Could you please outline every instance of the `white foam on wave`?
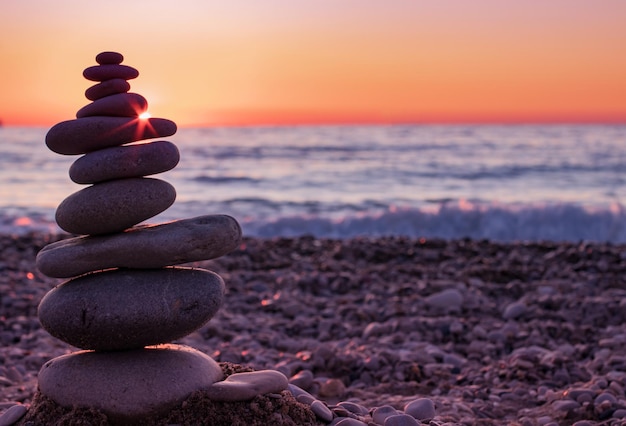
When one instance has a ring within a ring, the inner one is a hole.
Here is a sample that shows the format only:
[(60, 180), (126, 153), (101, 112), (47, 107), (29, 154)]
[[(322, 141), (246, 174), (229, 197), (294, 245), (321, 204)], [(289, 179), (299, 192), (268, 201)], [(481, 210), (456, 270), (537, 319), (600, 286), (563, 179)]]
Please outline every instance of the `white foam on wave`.
[(563, 203), (548, 205), (503, 205), (491, 203), (472, 203), (461, 201), (457, 203), (446, 203), (433, 210), (410, 208), (393, 208), (384, 213), (369, 215), (365, 214), (346, 216), (340, 219), (332, 219), (321, 217), (283, 217), (269, 222), (250, 220), (242, 222), (245, 235), (263, 237), (283, 236), (290, 237), (311, 234), (319, 237), (346, 238), (358, 236), (402, 235), (406, 236), (451, 239), (466, 238), (499, 241), (586, 241), (626, 243), (626, 210), (619, 204), (592, 208), (573, 204)]

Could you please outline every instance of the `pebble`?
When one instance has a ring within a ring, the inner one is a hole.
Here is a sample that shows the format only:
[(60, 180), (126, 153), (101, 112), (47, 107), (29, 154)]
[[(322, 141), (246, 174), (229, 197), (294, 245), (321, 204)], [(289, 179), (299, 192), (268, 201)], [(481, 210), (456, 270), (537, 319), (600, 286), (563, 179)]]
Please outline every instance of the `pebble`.
[(203, 269), (174, 267), (150, 270), (116, 270), (87, 274), (61, 284), (46, 294), (39, 305), (39, 318), (42, 325), (50, 334), (78, 348), (100, 350), (123, 350), (169, 342), (182, 337), (203, 326), (219, 309), (223, 301), (224, 283), (217, 274)]
[(106, 51), (98, 54), (95, 59), (98, 64), (103, 65), (116, 64), (120, 64), (124, 59), (123, 55), (117, 52)]
[(221, 368), (214, 360), (201, 352), (187, 347), (176, 345), (161, 345), (161, 346), (129, 351), (103, 352), (81, 351), (55, 358), (44, 364), (38, 375), (40, 392), (63, 407), (92, 407), (100, 410), (109, 417), (112, 423), (139, 423), (144, 417), (165, 414), (195, 391), (209, 387), (214, 383), (222, 379), (223, 375)]
[(425, 302), (430, 306), (435, 308), (444, 310), (448, 311), (453, 310), (458, 310), (461, 306), (463, 302), (464, 298), (462, 294), (459, 290), (455, 289), (446, 289), (439, 292), (432, 294), (425, 298)]
[(176, 196), (176, 192), (173, 186), (162, 180), (151, 178), (126, 178), (100, 183), (90, 186), (72, 194), (62, 201), (57, 208), (55, 218), (58, 225), (64, 230), (72, 234), (85, 235), (109, 234), (125, 230), (164, 211), (174, 203)]
[(349, 411), (355, 414), (360, 415), (365, 415), (369, 413), (369, 412), (368, 408), (360, 404), (355, 403), (350, 401), (342, 401), (337, 404), (337, 406), (344, 408)]
[(384, 426), (418, 426), (421, 424), (415, 418), (409, 415), (405, 414), (400, 414), (396, 415), (393, 415), (386, 418), (384, 422)]
[(502, 314), (503, 319), (507, 320), (511, 319), (515, 319), (521, 316), (527, 312), (527, 307), (525, 303), (521, 302), (514, 302), (508, 305), (507, 305)]
[(37, 268), (45, 275), (57, 278), (68, 278), (89, 272), (111, 268), (126, 268), (141, 269), (158, 268), (220, 257), (238, 247), (241, 239), (241, 228), (235, 219), (226, 215), (208, 215), (156, 225), (136, 227), (123, 233), (107, 235), (78, 237), (66, 239), (47, 245), (37, 254), (36, 261)]
[(212, 400), (226, 402), (245, 401), (250, 400), (259, 395), (271, 393), (279, 393), (288, 388), (288, 381), (285, 375), (275, 370), (262, 370), (253, 372), (237, 373), (228, 376), (225, 380), (216, 382), (205, 389), (206, 395)]
[(310, 406), (312, 411), (315, 413), (316, 417), (326, 422), (332, 421), (334, 414), (323, 402), (319, 400), (314, 400)]
[(148, 104), (146, 99), (141, 95), (134, 93), (117, 93), (98, 99), (91, 103), (86, 105), (77, 111), (76, 117), (79, 118), (94, 116), (137, 117), (148, 109)]
[(359, 420), (352, 418), (335, 418), (331, 424), (329, 425), (332, 426), (369, 426), (365, 423)]
[(372, 420), (376, 423), (383, 425), (385, 421), (388, 417), (393, 416), (399, 414), (396, 409), (389, 405), (383, 405), (383, 406), (375, 408), (372, 413)]
[(139, 76), (138, 70), (130, 66), (118, 64), (102, 64), (100, 65), (92, 66), (87, 68), (83, 71), (83, 75), (87, 80), (96, 81), (103, 81), (117, 78), (127, 80), (133, 79)]
[(165, 141), (156, 141), (151, 142), (107, 148), (86, 154), (76, 160), (69, 169), (69, 175), (72, 181), (81, 184), (92, 184), (108, 180), (147, 176), (164, 172), (172, 169), (178, 164), (180, 156), (177, 148), (173, 143)]
[(314, 378), (313, 373), (309, 370), (301, 370), (289, 379), (289, 383), (297, 386), (302, 389), (310, 389), (313, 384)]
[(83, 154), (100, 149), (114, 146), (118, 146), (137, 141), (154, 138), (166, 137), (175, 134), (177, 130), (176, 124), (170, 120), (159, 118), (142, 119), (125, 117), (115, 117), (97, 116), (64, 121), (53, 126), (46, 135), (46, 144), (51, 151), (61, 154), (70, 155)]
[(116, 94), (121, 93), (125, 93), (129, 91), (131, 86), (126, 80), (120, 79), (111, 79), (96, 84), (86, 89), (85, 93), (85, 97), (89, 100), (94, 101), (107, 96)]
[(0, 426), (10, 426), (16, 423), (27, 413), (28, 407), (24, 405), (20, 404), (15, 404), (7, 409), (0, 417)]
[(432, 420), (436, 416), (435, 404), (431, 399), (427, 398), (420, 398), (409, 402), (404, 406), (404, 412), (409, 415), (420, 421), (425, 422)]

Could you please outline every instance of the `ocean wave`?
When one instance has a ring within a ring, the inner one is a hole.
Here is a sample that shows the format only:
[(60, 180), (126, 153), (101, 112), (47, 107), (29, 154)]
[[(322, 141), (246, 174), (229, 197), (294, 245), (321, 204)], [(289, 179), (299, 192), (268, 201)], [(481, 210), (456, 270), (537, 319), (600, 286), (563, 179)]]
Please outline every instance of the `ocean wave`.
[(626, 211), (623, 206), (616, 204), (601, 208), (593, 208), (564, 203), (549, 205), (506, 205), (462, 202), (446, 203), (433, 210), (410, 208), (396, 209), (373, 215), (362, 214), (345, 216), (339, 219), (333, 219), (316, 216), (298, 216), (284, 217), (269, 221), (246, 220), (241, 225), (248, 236), (268, 237), (281, 236), (289, 237), (310, 234), (320, 237), (343, 238), (367, 236), (400, 235), (414, 237), (453, 239), (466, 238), (506, 242), (517, 241), (586, 241), (626, 243)]

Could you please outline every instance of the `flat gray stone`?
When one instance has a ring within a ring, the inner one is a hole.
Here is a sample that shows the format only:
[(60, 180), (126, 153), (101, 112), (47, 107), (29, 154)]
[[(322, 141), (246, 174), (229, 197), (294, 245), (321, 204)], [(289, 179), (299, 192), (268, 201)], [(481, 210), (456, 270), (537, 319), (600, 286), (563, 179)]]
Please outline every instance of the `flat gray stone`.
[(225, 380), (216, 382), (205, 389), (205, 392), (210, 399), (216, 401), (225, 401), (230, 402), (252, 400), (255, 396), (270, 393), (278, 393), (288, 388), (288, 378), (283, 374), (274, 370), (263, 370), (261, 371), (238, 373), (228, 376)]
[(180, 158), (179, 151), (173, 143), (165, 141), (156, 141), (108, 148), (88, 153), (78, 159), (70, 166), (69, 175), (74, 182), (81, 184), (90, 184), (115, 179), (146, 176), (161, 173), (172, 169), (177, 165)]
[(241, 240), (241, 228), (235, 219), (226, 215), (208, 215), (156, 225), (135, 227), (123, 233), (99, 236), (88, 236), (66, 239), (48, 245), (39, 252), (36, 259), (37, 266), (42, 273), (50, 277), (65, 278), (80, 275), (88, 272), (111, 268), (127, 268), (144, 269), (155, 268), (217, 258), (237, 248)]
[(80, 118), (92, 116), (109, 116), (132, 117), (137, 117), (148, 109), (148, 105), (147, 101), (142, 95), (135, 93), (118, 93), (98, 99), (91, 103), (84, 106), (76, 113), (76, 117)]
[(90, 407), (98, 409), (107, 415), (113, 424), (139, 424), (145, 417), (165, 414), (183, 401), (193, 392), (210, 386), (223, 378), (222, 370), (214, 360), (199, 351), (184, 346), (172, 345), (127, 351), (109, 352), (81, 351), (55, 358), (44, 364), (39, 373), (38, 380), (40, 392), (63, 407)]
[(173, 186), (162, 180), (151, 178), (128, 178), (98, 183), (72, 194), (61, 202), (56, 211), (55, 218), (58, 225), (64, 230), (70, 233), (82, 235), (89, 234), (93, 235), (120, 232), (161, 213), (173, 204), (176, 198), (176, 192)]
[(56, 153), (70, 155), (81, 154), (109, 147), (122, 145), (132, 142), (148, 139), (166, 137), (175, 134), (177, 130), (176, 124), (170, 120), (159, 118), (140, 119), (138, 118), (95, 116), (60, 122), (52, 127), (46, 135), (46, 146)]
[(94, 101), (103, 97), (115, 94), (128, 92), (130, 89), (130, 84), (126, 80), (120, 79), (110, 79), (96, 84), (88, 88), (85, 92), (85, 97), (90, 100)]
[(134, 349), (172, 341), (183, 337), (201, 327), (214, 316), (223, 302), (224, 283), (216, 273), (201, 269), (174, 267), (161, 269), (139, 270), (120, 269), (83, 275), (59, 285), (46, 294), (39, 305), (38, 314), (41, 325), (53, 336), (81, 349), (108, 350)]
[(21, 404), (17, 404), (8, 408), (5, 412), (0, 415), (0, 426), (11, 426), (17, 423), (27, 412), (27, 406)]

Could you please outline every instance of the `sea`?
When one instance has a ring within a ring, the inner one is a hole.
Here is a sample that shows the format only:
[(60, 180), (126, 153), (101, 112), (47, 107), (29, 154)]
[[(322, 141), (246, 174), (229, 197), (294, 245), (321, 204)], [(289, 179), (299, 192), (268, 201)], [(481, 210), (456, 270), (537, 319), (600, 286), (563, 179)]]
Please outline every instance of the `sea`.
[[(178, 146), (182, 158), (175, 169), (157, 176), (171, 183), (178, 190), (175, 205), (146, 222), (156, 223), (208, 214), (228, 214), (238, 219), (246, 236), (269, 238), (308, 235), (335, 238), (397, 236), (450, 239), (469, 238), (504, 242), (523, 241), (582, 241), (626, 243), (626, 125), (371, 125), (363, 126), (324, 126), (183, 128), (167, 139)], [(55, 207), (68, 195), (85, 187), (69, 180), (68, 168), (79, 157), (54, 154), (45, 145), (46, 128), (20, 127), (0, 127), (0, 233), (21, 234), (33, 231), (60, 232), (54, 220)]]

